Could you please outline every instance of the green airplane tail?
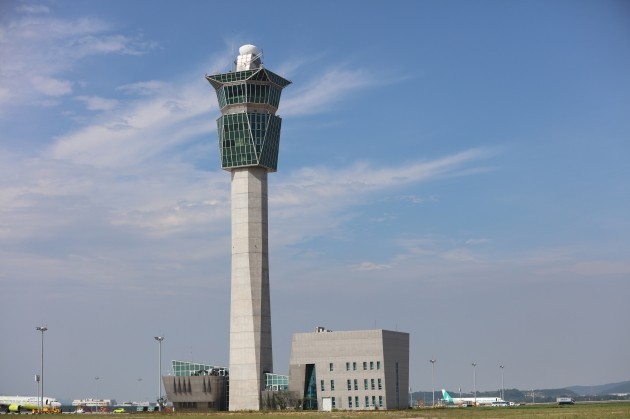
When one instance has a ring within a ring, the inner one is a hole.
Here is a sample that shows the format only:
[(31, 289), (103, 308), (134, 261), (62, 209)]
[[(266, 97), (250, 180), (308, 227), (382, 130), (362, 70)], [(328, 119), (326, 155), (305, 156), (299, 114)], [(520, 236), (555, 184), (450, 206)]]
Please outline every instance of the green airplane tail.
[(454, 403), (454, 401), (453, 399), (448, 392), (444, 389), (442, 389), (443, 398), (446, 402), (450, 403)]

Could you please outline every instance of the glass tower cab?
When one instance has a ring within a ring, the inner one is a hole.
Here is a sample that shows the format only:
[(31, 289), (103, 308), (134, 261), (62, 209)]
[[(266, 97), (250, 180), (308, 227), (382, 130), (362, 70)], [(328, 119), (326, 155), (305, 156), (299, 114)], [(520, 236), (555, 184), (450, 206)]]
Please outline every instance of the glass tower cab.
[(282, 89), (292, 82), (264, 68), (262, 62), (262, 53), (253, 45), (245, 45), (239, 48), (239, 54), (235, 63), (235, 70), (231, 72), (205, 76), (215, 90), (222, 116), (217, 120), (217, 125), (222, 169), (230, 171), (235, 168), (255, 166), (266, 168), (268, 172), (275, 172), (277, 168), (281, 123), (281, 118), (275, 115), (279, 104)]

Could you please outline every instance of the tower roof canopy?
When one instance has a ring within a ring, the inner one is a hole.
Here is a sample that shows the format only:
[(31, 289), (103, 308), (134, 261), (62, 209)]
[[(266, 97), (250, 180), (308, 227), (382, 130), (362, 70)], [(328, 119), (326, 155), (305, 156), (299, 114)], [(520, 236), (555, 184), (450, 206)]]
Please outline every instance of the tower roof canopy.
[(256, 69), (239, 71), (210, 75), (206, 75), (206, 78), (215, 89), (219, 89), (226, 84), (239, 84), (248, 81), (268, 82), (276, 85), (282, 89), (292, 82), (265, 68), (258, 68)]

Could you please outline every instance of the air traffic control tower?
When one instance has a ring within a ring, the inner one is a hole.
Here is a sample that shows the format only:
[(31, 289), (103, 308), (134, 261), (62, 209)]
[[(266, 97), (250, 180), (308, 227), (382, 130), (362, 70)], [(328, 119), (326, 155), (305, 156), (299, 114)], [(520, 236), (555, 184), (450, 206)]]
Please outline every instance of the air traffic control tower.
[(229, 410), (261, 410), (261, 393), (265, 385), (265, 374), (273, 371), (269, 278), (267, 173), (277, 171), (281, 118), (276, 115), (282, 89), (292, 83), (262, 66), (262, 53), (253, 44), (240, 47), (234, 71), (205, 77), (216, 91), (222, 116), (217, 120), (221, 165), (223, 169), (231, 172), (231, 197), (232, 241), (229, 382)]

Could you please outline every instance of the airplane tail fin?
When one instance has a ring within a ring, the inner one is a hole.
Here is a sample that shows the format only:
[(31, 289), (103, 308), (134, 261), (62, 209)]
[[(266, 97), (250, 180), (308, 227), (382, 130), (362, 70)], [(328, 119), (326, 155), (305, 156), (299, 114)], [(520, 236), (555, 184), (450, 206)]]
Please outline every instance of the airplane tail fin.
[(452, 397), (450, 395), (445, 389), (442, 389), (442, 391), (443, 399), (448, 403), (454, 403), (454, 401)]

